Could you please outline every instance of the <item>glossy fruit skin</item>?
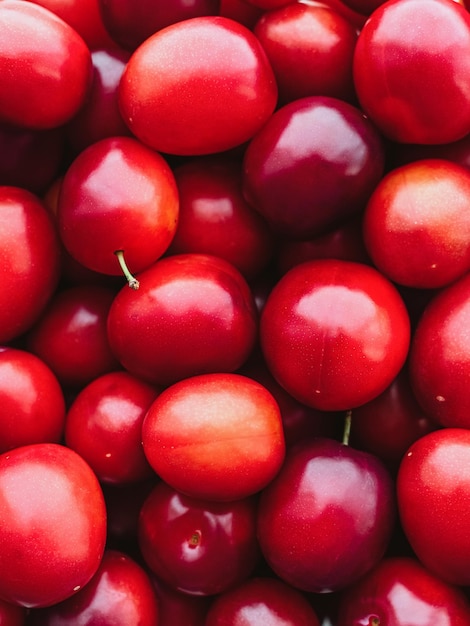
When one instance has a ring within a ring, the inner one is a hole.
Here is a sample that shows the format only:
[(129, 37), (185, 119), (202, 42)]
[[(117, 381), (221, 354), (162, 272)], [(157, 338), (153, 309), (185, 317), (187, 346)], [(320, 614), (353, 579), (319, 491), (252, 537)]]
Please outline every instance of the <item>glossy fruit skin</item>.
[(239, 159), (219, 155), (215, 157), (197, 157), (189, 160), (173, 169), (178, 189), (180, 210), (177, 229), (169, 248), (169, 254), (197, 253), (210, 254), (224, 258), (235, 266), (249, 280), (266, 269), (273, 256), (275, 244), (274, 237), (267, 227), (265, 220), (246, 202), (242, 192), (242, 177), (241, 164)]
[(470, 463), (470, 430), (450, 427), (437, 430), (421, 438), (411, 446), (401, 462), (397, 478), (397, 492), (398, 506), (402, 528), (415, 554), (430, 571), (448, 583), (464, 586), (468, 586), (470, 578), (467, 565), (470, 551), (470, 543), (467, 530), (470, 516), (470, 511), (468, 494), (470, 489), (469, 471)]
[(284, 237), (303, 240), (312, 238), (336, 227), (345, 219), (362, 211), (370, 195), (382, 176), (384, 167), (384, 148), (382, 140), (375, 128), (357, 107), (338, 99), (325, 96), (312, 96), (293, 101), (278, 109), (249, 143), (244, 156), (243, 192), (249, 204), (263, 215), (275, 232)]
[(76, 390), (88, 384), (97, 377), (114, 370), (121, 369), (112, 352), (107, 337), (107, 316), (115, 295), (115, 291), (105, 286), (88, 284), (62, 288), (54, 293), (43, 313), (25, 337), (27, 348), (45, 362), (51, 369), (64, 388)]
[(178, 196), (173, 174), (166, 160), (159, 154), (143, 145), (133, 137), (108, 137), (91, 145), (80, 153), (66, 171), (60, 191), (57, 210), (58, 227), (61, 239), (68, 252), (80, 263), (92, 270), (106, 274), (117, 275), (122, 273), (115, 252), (123, 250), (129, 270), (134, 273), (141, 271), (149, 266), (167, 250), (176, 229), (178, 214)]
[(164, 0), (141, 0), (137, 5), (131, 0), (97, 0), (102, 18), (107, 30), (118, 45), (123, 48), (132, 51), (134, 50), (149, 37), (158, 31), (172, 24), (195, 17), (218, 14), (219, 0), (174, 0), (169, 3)]
[[(470, 17), (466, 9), (456, 2), (449, 3), (445, 0), (394, 0), (383, 4), (374, 11), (360, 33), (354, 55), (353, 69), (356, 91), (361, 107), (387, 138), (402, 143), (433, 144), (444, 144), (458, 140), (470, 132), (470, 91), (465, 78), (470, 70)], [(414, 27), (419, 21), (420, 27), (417, 33)]]
[(395, 283), (423, 289), (437, 289), (452, 283), (470, 269), (470, 171), (464, 167), (446, 160), (434, 159), (425, 159), (416, 161), (393, 170), (380, 181), (369, 200), (364, 214), (363, 227), (365, 245), (375, 266)]
[(255, 626), (269, 623), (270, 626), (320, 626), (320, 623), (310, 603), (302, 593), (277, 578), (253, 577), (236, 587), (217, 596), (209, 609), (205, 626)]
[(285, 445), (281, 415), (277, 402), (267, 389), (252, 379), (236, 374), (216, 373), (187, 378), (165, 389), (154, 401), (147, 411), (142, 427), (142, 438), (145, 455), (157, 474), (175, 489), (194, 498), (216, 501), (229, 501), (247, 497), (261, 490), (274, 478), (284, 461)]
[(153, 472), (145, 457), (142, 445), (142, 424), (147, 411), (159, 393), (156, 388), (125, 372), (118, 371), (109, 373), (95, 379), (82, 389), (74, 399), (67, 412), (65, 424), (65, 444), (83, 457), (94, 471), (101, 482), (117, 484), (141, 481), (153, 476)]
[(165, 386), (194, 375), (209, 373), (235, 371), (245, 362), (254, 346), (258, 327), (258, 316), (252, 294), (245, 279), (235, 267), (223, 259), (201, 254), (188, 254), (164, 257), (139, 275), (140, 287), (136, 292), (125, 286), (116, 296), (108, 315), (108, 337), (112, 350), (125, 369), (143, 379), (158, 385)]
[(167, 27), (154, 34), (138, 47), (129, 60), (120, 85), (119, 98), (121, 113), (134, 135), (144, 143), (160, 152), (184, 156), (209, 154), (226, 151), (247, 142), (270, 117), (277, 103), (277, 87), (271, 67), (258, 40), (249, 29), (231, 19), (219, 16), (207, 16), (189, 19)]
[(211, 502), (184, 496), (162, 481), (155, 486), (142, 507), (139, 522), (138, 536), (141, 553), (148, 566), (160, 579), (175, 589), (189, 594), (201, 596), (218, 594), (251, 576), (259, 558), (259, 549), (256, 537), (256, 497), (228, 502)]
[(374, 268), (359, 263), (330, 259), (322, 259), (303, 263), (293, 268), (280, 279), (269, 295), (261, 315), (260, 326), (260, 342), (267, 366), (278, 382), (300, 402), (321, 410), (347, 410), (368, 402), (385, 390), (403, 366), (408, 353), (410, 338), (410, 322), (404, 303), (395, 287)]
[(0, 347), (0, 453), (28, 444), (47, 442), (60, 443), (62, 439), (65, 421), (65, 398), (58, 380), (48, 366), (39, 358), (26, 350), (7, 347)]
[(276, 77), (279, 93), (279, 102), (284, 104), (300, 98), (314, 95), (329, 96), (350, 102), (354, 102), (354, 91), (352, 70), (353, 56), (357, 38), (357, 28), (338, 12), (325, 5), (293, 2), (276, 10), (268, 11), (259, 19), (254, 28), (254, 32), (265, 50)]
[(387, 557), (382, 561), (360, 581), (345, 591), (339, 602), (339, 612), (337, 626), (359, 626), (370, 624), (371, 618), (375, 617), (388, 626), (434, 626), (438, 624), (445, 626), (464, 626), (470, 622), (470, 607), (463, 590), (447, 584), (428, 570), (414, 557)]
[(31, 608), (52, 605), (71, 596), (90, 580), (100, 565), (106, 539), (106, 511), (102, 492), (96, 477), (84, 460), (72, 450), (56, 443), (40, 443), (19, 447), (0, 456), (0, 597), (14, 604)]
[(32, 626), (76, 626), (77, 624), (101, 626), (128, 626), (133, 623), (142, 626), (154, 626), (159, 623), (159, 610), (157, 597), (149, 575), (135, 560), (125, 553), (115, 550), (106, 550), (98, 570), (89, 583), (72, 597), (51, 607), (33, 612), (30, 620)]
[(18, 337), (29, 329), (42, 313), (58, 284), (60, 269), (60, 249), (59, 240), (51, 217), (37, 196), (21, 188), (4, 186), (0, 190), (0, 253), (2, 261), (0, 273), (0, 278), (2, 286), (0, 298), (0, 344), (4, 344)]
[(425, 308), (417, 324), (411, 344), (409, 362), (410, 379), (414, 393), (419, 403), (428, 416), (440, 426), (466, 428), (470, 426), (468, 388), (468, 374), (470, 370), (470, 345), (468, 341), (468, 325), (470, 317), (470, 276), (467, 274), (451, 285), (437, 293)]
[(302, 442), (290, 449), (282, 469), (277, 476), (262, 492), (258, 512), (257, 534), (262, 552), (268, 564), (282, 580), (301, 590), (317, 593), (337, 591), (353, 583), (378, 563), (385, 553), (394, 525), (396, 509), (393, 481), (382, 463), (374, 456), (351, 448), (335, 440), (324, 438), (314, 438)]
[[(4, 0), (0, 6), (0, 22), (3, 34), (0, 38), (0, 81), (2, 85), (2, 94), (0, 98), (0, 119), (5, 122), (22, 127), (34, 129), (49, 129), (63, 125), (73, 117), (85, 100), (91, 79), (92, 67), (90, 50), (77, 32), (65, 22), (48, 10), (34, 3), (15, 0)], [(47, 99), (43, 96), (47, 92)]]

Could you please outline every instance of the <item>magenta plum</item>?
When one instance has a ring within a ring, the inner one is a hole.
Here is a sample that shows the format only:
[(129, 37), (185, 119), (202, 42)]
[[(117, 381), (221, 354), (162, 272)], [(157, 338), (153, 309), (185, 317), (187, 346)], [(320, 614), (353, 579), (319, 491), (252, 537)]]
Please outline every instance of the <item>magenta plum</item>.
[(74, 154), (78, 155), (82, 150), (95, 142), (108, 137), (130, 135), (130, 131), (121, 116), (118, 104), (118, 89), (120, 80), (131, 53), (117, 49), (99, 49), (91, 52), (93, 69), (92, 81), (86, 101), (66, 127), (66, 136)]
[(262, 492), (260, 499), (257, 530), (261, 550), (269, 565), (282, 580), (301, 590), (318, 593), (336, 591), (352, 584), (378, 563), (385, 553), (394, 525), (396, 507), (393, 481), (382, 463), (375, 457), (328, 438), (312, 438), (290, 448), (281, 471)]
[(392, 466), (396, 468), (412, 443), (437, 428), (436, 423), (423, 411), (414, 394), (409, 379), (408, 370), (405, 366), (385, 391), (375, 398), (352, 411), (351, 443), (356, 447), (373, 453)]
[(324, 96), (312, 96), (295, 100), (278, 109), (250, 142), (244, 155), (244, 168), (243, 189), (247, 201), (263, 215), (273, 229), (284, 237), (307, 239), (331, 229), (344, 219), (361, 211), (382, 175), (384, 166), (384, 150), (381, 137), (375, 128), (359, 109), (340, 99)]
[(212, 502), (185, 496), (162, 481), (154, 487), (141, 508), (138, 531), (139, 542), (143, 558), (155, 575), (175, 589), (193, 595), (215, 595), (250, 577), (260, 557), (256, 533), (256, 498), (252, 497), (228, 502)]

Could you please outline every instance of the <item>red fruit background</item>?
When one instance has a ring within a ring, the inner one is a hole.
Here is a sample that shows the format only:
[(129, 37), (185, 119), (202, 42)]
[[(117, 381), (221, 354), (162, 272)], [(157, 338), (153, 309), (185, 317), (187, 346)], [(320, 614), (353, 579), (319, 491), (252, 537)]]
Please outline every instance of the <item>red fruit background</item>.
[(13, 626), (465, 626), (470, 625), (470, 330), (470, 15), (465, 1), (444, 0), (2, 0), (0, 12), (0, 625)]

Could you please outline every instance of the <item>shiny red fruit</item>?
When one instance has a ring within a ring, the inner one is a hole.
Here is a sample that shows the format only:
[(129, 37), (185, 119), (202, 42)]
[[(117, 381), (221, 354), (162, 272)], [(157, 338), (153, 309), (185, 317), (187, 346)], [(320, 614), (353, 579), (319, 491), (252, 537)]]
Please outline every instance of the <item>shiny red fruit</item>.
[(261, 315), (260, 340), (267, 366), (280, 384), (298, 400), (309, 406), (323, 410), (346, 410), (368, 402), (385, 390), (403, 366), (408, 353), (410, 338), (410, 323), (404, 303), (394, 285), (372, 267), (352, 262), (327, 259), (306, 262), (295, 267), (282, 277), (269, 295)]
[(51, 217), (45, 207), (37, 196), (20, 187), (0, 187), (0, 250), (2, 261), (0, 272), (0, 280), (2, 287), (0, 293), (0, 345), (9, 342), (29, 330), (46, 307), (58, 284), (60, 269), (60, 246), (55, 227)]
[(145, 455), (157, 474), (174, 488), (192, 497), (206, 500), (225, 501), (240, 499), (254, 494), (264, 488), (276, 475), (284, 461), (285, 445), (281, 415), (277, 402), (267, 389), (252, 379), (236, 374), (215, 373), (187, 378), (165, 389), (153, 402), (148, 410), (142, 425), (142, 438)]
[(140, 516), (138, 534), (141, 553), (148, 567), (163, 581), (175, 589), (189, 594), (201, 596), (218, 594), (243, 581), (251, 575), (259, 559), (259, 549), (256, 537), (256, 498), (249, 498), (228, 502), (213, 502), (187, 497), (167, 485), (162, 481), (155, 486), (142, 507)]
[(34, 129), (49, 129), (63, 125), (74, 116), (85, 101), (91, 81), (92, 71), (91, 52), (82, 37), (69, 25), (50, 11), (34, 3), (15, 0), (4, 0), (0, 5), (0, 82), (2, 86), (0, 97), (0, 120), (17, 126)]
[(214, 600), (207, 614), (205, 626), (228, 626), (228, 624), (237, 624), (251, 626), (266, 624), (270, 626), (321, 626), (318, 618), (308, 599), (299, 591), (275, 577), (253, 577), (234, 588), (218, 595)]
[(103, 495), (97, 479), (89, 466), (78, 454), (62, 445), (51, 443), (40, 443), (19, 447), (0, 455), (0, 597), (11, 603), (27, 607), (42, 607), (52, 605), (70, 597), (90, 581), (100, 565), (106, 541), (106, 511)]
[(250, 30), (233, 20), (218, 15), (192, 18), (169, 26), (152, 35), (135, 50), (128, 63), (121, 82), (119, 98), (122, 115), (136, 137), (156, 150), (175, 155), (201, 155), (225, 151), (245, 143), (257, 132), (270, 117), (277, 103), (277, 87), (271, 67), (260, 43)]
[(394, 283), (422, 289), (438, 289), (450, 284), (470, 270), (470, 171), (461, 165), (442, 159), (425, 159), (416, 161), (393, 170), (379, 182), (368, 203), (363, 218), (364, 241), (369, 254), (376, 267)]
[(338, 12), (324, 4), (316, 3), (291, 2), (285, 6), (265, 13), (255, 25), (254, 32), (265, 50), (276, 77), (279, 91), (279, 102), (284, 104), (303, 97), (316, 95), (336, 97), (350, 102), (354, 101), (354, 92), (352, 68), (353, 56), (357, 38), (357, 28)]
[(340, 99), (323, 96), (310, 96), (293, 101), (278, 109), (250, 141), (244, 155), (243, 191), (247, 200), (268, 222), (273, 230), (281, 236), (301, 240), (310, 239), (336, 227), (347, 218), (362, 211), (370, 195), (383, 175), (384, 165), (384, 148), (382, 140), (376, 129), (358, 108)]
[(470, 320), (470, 275), (466, 274), (456, 282), (437, 293), (426, 306), (418, 321), (411, 343), (409, 363), (410, 379), (415, 396), (423, 409), (438, 426), (470, 428), (470, 400), (468, 392), (468, 383), (470, 372), (470, 342), (468, 332)]
[(360, 581), (346, 590), (340, 599), (337, 626), (380, 626), (384, 625), (397, 626), (435, 626), (439, 624), (451, 626), (466, 626), (470, 619), (470, 606), (463, 590), (448, 584), (430, 572), (416, 558), (396, 556), (386, 558), (382, 561)]
[(116, 255), (122, 251), (129, 270), (134, 273), (146, 269), (166, 251), (174, 235), (177, 224), (179, 203), (175, 180), (169, 165), (161, 155), (143, 145), (134, 138), (121, 136), (103, 139), (89, 146), (76, 157), (66, 171), (60, 190), (57, 211), (58, 226), (61, 239), (66, 249), (79, 263), (92, 270), (106, 274), (119, 275), (122, 271)]
[(153, 472), (144, 454), (142, 443), (142, 426), (146, 413), (159, 393), (157, 389), (126, 372), (116, 371), (97, 377), (84, 387), (73, 400), (67, 412), (65, 423), (65, 439), (66, 445), (77, 452), (88, 463), (102, 483), (118, 484), (141, 481), (153, 476)]
[(0, 453), (25, 445), (36, 443), (61, 443), (65, 422), (65, 401), (63, 392), (58, 380), (46, 363), (30, 352), (20, 349), (5, 347), (0, 349)]
[(356, 581), (380, 561), (388, 545), (394, 525), (396, 508), (393, 481), (382, 463), (374, 456), (357, 450), (331, 439), (311, 438), (290, 449), (283, 467), (277, 476), (261, 493), (258, 515), (257, 533), (262, 552), (268, 564), (281, 579), (300, 590), (317, 593), (337, 591), (346, 587)]
[(100, 626), (129, 626), (133, 624), (141, 626), (155, 626), (160, 623), (158, 600), (151, 580), (145, 569), (126, 553), (115, 550), (107, 550), (104, 554), (99, 569), (88, 584), (71, 598), (41, 611), (33, 611), (29, 619), (31, 626), (77, 626), (77, 624)]
[(444, 144), (458, 140), (470, 132), (470, 87), (467, 80), (470, 69), (470, 17), (467, 10), (460, 3), (443, 0), (392, 0), (381, 5), (372, 14), (360, 33), (354, 55), (353, 69), (356, 91), (361, 107), (385, 136), (394, 141), (405, 143), (430, 144)]
[(110, 348), (107, 336), (107, 316), (116, 292), (106, 286), (87, 284), (60, 289), (52, 297), (43, 313), (27, 334), (26, 341), (28, 349), (42, 359), (51, 369), (64, 388), (79, 389), (101, 375), (121, 368)]
[(422, 437), (411, 446), (401, 462), (397, 479), (398, 507), (403, 530), (414, 552), (420, 560), (432, 573), (451, 584), (466, 586), (470, 584), (468, 561), (470, 557), (470, 539), (468, 529), (470, 518), (470, 430), (458, 428), (443, 428)]
[(220, 258), (199, 254), (186, 254), (163, 258), (139, 275), (140, 287), (137, 292), (125, 286), (117, 295), (111, 307), (108, 319), (108, 337), (112, 349), (124, 368), (135, 375), (155, 384), (165, 386), (193, 375), (218, 372), (232, 372), (239, 368), (248, 357), (255, 343), (258, 325), (258, 317), (253, 297), (246, 281), (234, 266)]

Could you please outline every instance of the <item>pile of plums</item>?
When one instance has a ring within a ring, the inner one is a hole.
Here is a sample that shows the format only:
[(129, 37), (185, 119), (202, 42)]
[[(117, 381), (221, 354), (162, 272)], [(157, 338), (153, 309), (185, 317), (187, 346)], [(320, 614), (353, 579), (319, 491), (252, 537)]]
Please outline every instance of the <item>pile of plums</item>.
[(0, 625), (4, 626), (466, 626), (470, 625), (470, 16), (462, 0), (1, 0), (0, 7)]

